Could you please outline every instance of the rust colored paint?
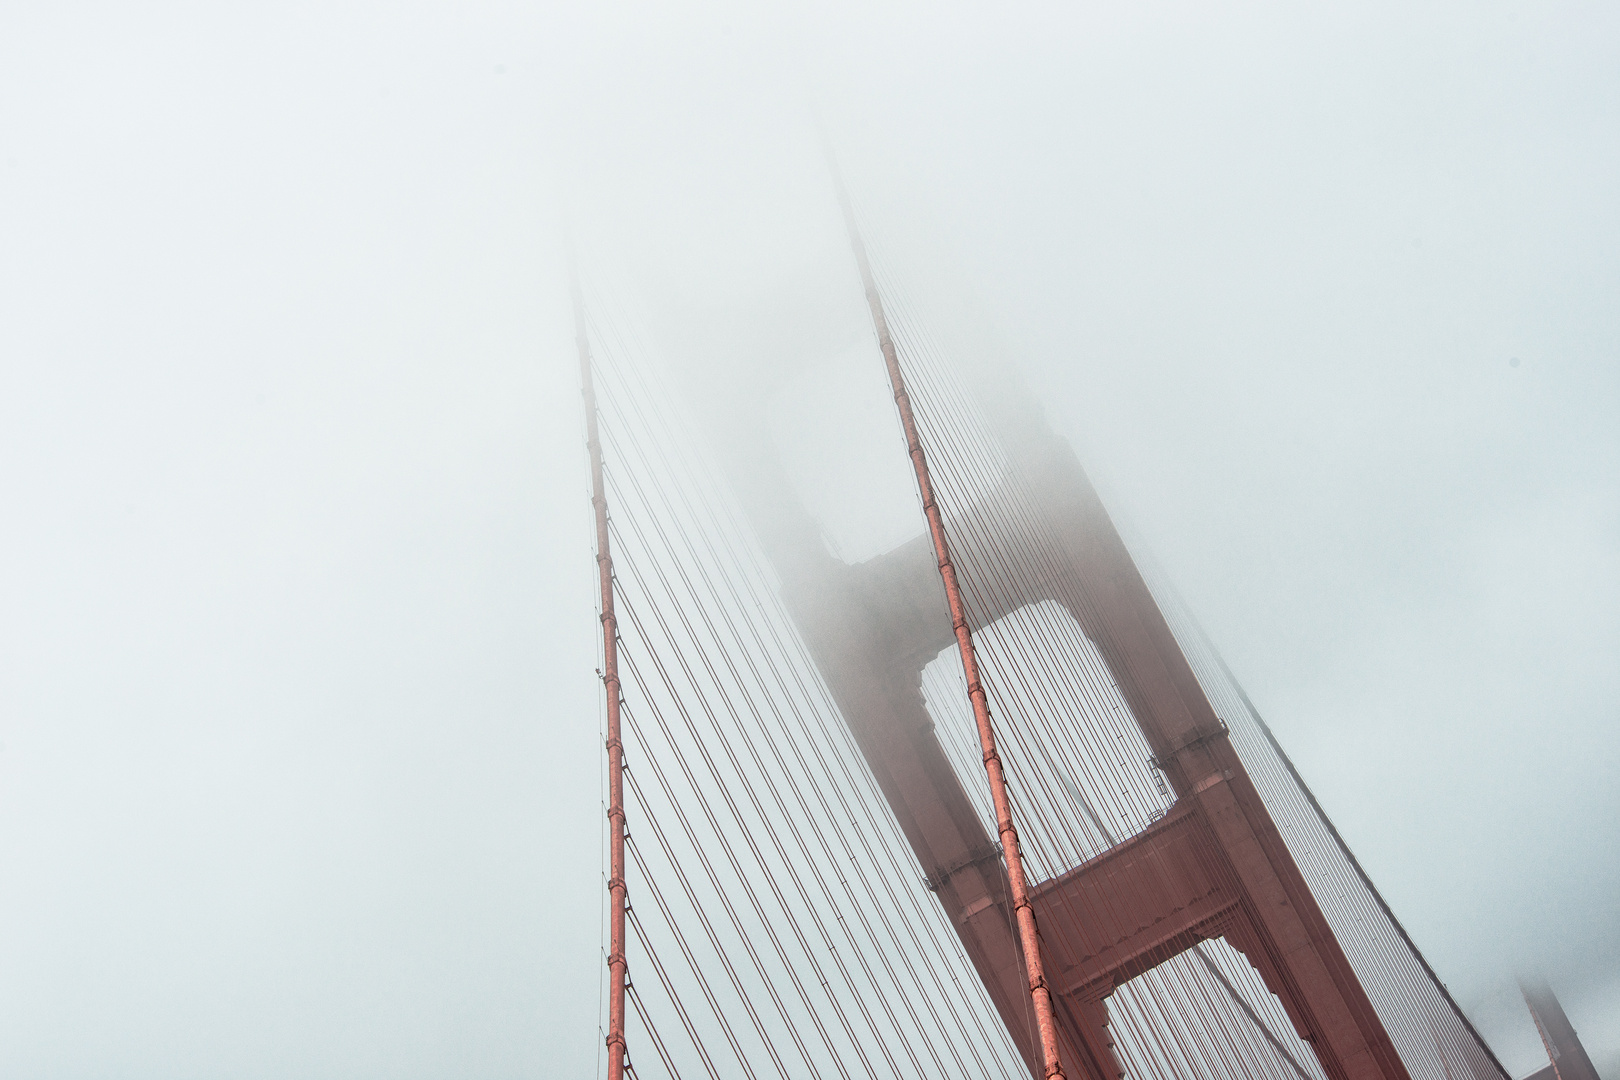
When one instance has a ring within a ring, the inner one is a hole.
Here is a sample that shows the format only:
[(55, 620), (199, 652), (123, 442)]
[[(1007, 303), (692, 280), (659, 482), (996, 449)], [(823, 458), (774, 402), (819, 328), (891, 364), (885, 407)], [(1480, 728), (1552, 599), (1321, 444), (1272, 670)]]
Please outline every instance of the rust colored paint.
[(1049, 1080), (1064, 1078), (1052, 995), (1044, 973), (1036, 917), (1024, 868), (985, 692), (982, 685), (971, 632), (939, 508), (936, 502), (924, 451), (883, 306), (849, 200), (840, 187), (841, 201), (874, 326), (905, 436), (953, 626), (992, 795), (998, 829), (1040, 1041), (1045, 1075)]
[(625, 993), (627, 978), (625, 943), (626, 888), (625, 879), (625, 818), (623, 798), (623, 751), (621, 737), (621, 693), (617, 658), (618, 630), (614, 606), (613, 571), (601, 447), (589, 341), (581, 296), (577, 283), (574, 290), (574, 309), (590, 463), (599, 580), (603, 647), (602, 675), (607, 699), (606, 747), (608, 762), (608, 809), (610, 857), (609, 891), (610, 903), (610, 924), (607, 1051), (608, 1055), (607, 1080), (622, 1080), (625, 1069)]

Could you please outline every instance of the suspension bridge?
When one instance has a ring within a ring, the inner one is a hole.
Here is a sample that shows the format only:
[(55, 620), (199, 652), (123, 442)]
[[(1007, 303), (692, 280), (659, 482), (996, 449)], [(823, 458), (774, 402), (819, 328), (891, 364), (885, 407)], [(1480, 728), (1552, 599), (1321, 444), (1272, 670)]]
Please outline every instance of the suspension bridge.
[[(945, 333), (866, 246), (855, 209), (842, 201), (849, 246), (840, 300), (767, 347), (740, 341), (662, 358), (632, 326), (575, 294), (600, 583), (607, 846), (603, 1047), (605, 1076), (843, 1080), (877, 1076), (1179, 1080), (1512, 1080), (1398, 921), (1180, 598), (1120, 532), (1068, 444), (1047, 427), (1037, 397)], [(853, 311), (862, 327), (853, 348), (892, 401), (889, 448), (910, 477), (912, 538), (871, 553), (847, 554), (795, 482), (818, 463), (785, 451), (775, 402), (792, 395), (806, 356), (843, 347)], [(1536, 1080), (1597, 1080), (1552, 991), (1537, 984), (1524, 990), (1550, 1058)]]

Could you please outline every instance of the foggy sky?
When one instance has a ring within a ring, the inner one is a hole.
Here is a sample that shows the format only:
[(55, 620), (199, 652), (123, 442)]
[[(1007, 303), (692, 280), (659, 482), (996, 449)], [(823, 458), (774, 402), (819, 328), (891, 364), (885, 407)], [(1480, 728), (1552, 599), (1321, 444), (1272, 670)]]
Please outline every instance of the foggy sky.
[(601, 825), (592, 546), (562, 236), (627, 274), (651, 306), (700, 312), (793, 271), (822, 224), (799, 212), (821, 196), (811, 107), (838, 139), (863, 207), (974, 304), (1119, 513), (1164, 564), (1403, 922), (1516, 1077), (1543, 1063), (1511, 973), (1540, 964), (1604, 1074), (1620, 1075), (1620, 753), (1615, 744), (1620, 638), (1620, 17), (1602, 4), (1365, 4), (1337, 14), (1281, 6), (863, 5), (758, 10), (740, 5), (115, 6), (13, 5), (0, 34), (0, 1075), (11, 1077), (588, 1076), (597, 1058)]

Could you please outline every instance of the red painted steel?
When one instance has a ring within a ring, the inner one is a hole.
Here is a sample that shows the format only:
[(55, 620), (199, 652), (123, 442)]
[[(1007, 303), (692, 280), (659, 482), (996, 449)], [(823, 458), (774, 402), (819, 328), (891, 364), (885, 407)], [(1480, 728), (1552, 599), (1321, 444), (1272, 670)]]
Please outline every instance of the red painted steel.
[(993, 727), (961, 592), (915, 419), (881, 301), (850, 202), (845, 196), (842, 202), (852, 244), (906, 440), (954, 630), (987, 773), (1031, 997), (1035, 1013), (1046, 1078), (1064, 1078), (1052, 995), (1045, 976), (1036, 917), (1025, 873)]
[[(1333, 1080), (1408, 1080), (1406, 1070), (1132, 559), (1071, 450), (1051, 433), (1028, 401), (985, 403), (1010, 459), (1021, 463), (1066, 564), (1086, 583), (1086, 599), (1059, 578), (1011, 580), (978, 599), (977, 626), (1042, 599), (1062, 603), (1096, 644), (1177, 798), (1174, 814), (1148, 832), (1032, 891), (1025, 876), (958, 576), (879, 291), (846, 193), (839, 194), (872, 317), (900, 415), (969, 692), (1006, 858), (1006, 877), (985, 873), (985, 845), (961, 818), (961, 787), (938, 775), (932, 737), (896, 739), (920, 703), (879, 690), (882, 680), (899, 678), (930, 656), (927, 603), (917, 603), (925, 573), (920, 552), (902, 549), (873, 561), (868, 572), (897, 606), (879, 615), (871, 591), (849, 615), (872, 624), (884, 648), (857, 661), (813, 628), (843, 702), (853, 705), (852, 726), (913, 844), (997, 1007), (1033, 1067), (1036, 1055), (1010, 996), (1015, 975), (1004, 929), (1010, 905), (1038, 1028), (1039, 1057), (1049, 1077), (1061, 1071), (1060, 1057), (1092, 1080), (1109, 1080), (1122, 1074), (1108, 1035), (1106, 999), (1119, 985), (1206, 939), (1222, 936), (1254, 965)], [(962, 512), (969, 553), (983, 562), (973, 516), (1005, 513), (996, 496)], [(814, 605), (794, 604), (810, 623), (837, 622), (824, 591)], [(799, 572), (827, 580), (829, 568), (798, 555)], [(1100, 925), (1097, 914), (1112, 910), (1126, 916), (1116, 927)], [(905, 642), (907, 622), (916, 627), (919, 642)], [(1044, 952), (1037, 925), (1048, 927)]]
[[(1550, 1060), (1549, 1069), (1553, 1080), (1598, 1080), (1598, 1075), (1585, 1048), (1557, 998), (1545, 980), (1521, 980), (1521, 992), (1534, 1020)], [(1543, 1074), (1539, 1072), (1529, 1079), (1535, 1080)]]
[[(1034, 479), (1069, 560), (1091, 592), (1091, 603), (1069, 609), (1098, 647), (1182, 808), (1202, 821), (1198, 851), (1224, 887), (1241, 900), (1236, 918), (1207, 927), (1245, 955), (1282, 1003), (1300, 1036), (1312, 1045), (1330, 1080), (1407, 1080), (1407, 1072), (1218, 719), (1094, 490), (1068, 448), (1029, 429), (1008, 439)], [(1174, 867), (1186, 864), (1166, 853), (1158, 860), (1163, 873), (1111, 890), (1128, 910), (1177, 903)], [(1105, 995), (1132, 973), (1123, 970), (1094, 991)], [(1061, 996), (1070, 987), (1061, 971), (1054, 975)]]
[(621, 736), (621, 690), (618, 669), (618, 628), (614, 605), (614, 582), (601, 447), (589, 341), (581, 295), (576, 282), (574, 293), (574, 308), (590, 462), (600, 592), (603, 657), (602, 675), (607, 699), (608, 808), (610, 855), (610, 924), (607, 1051), (608, 1055), (608, 1080), (622, 1080), (625, 1069), (625, 993), (627, 978), (625, 947), (626, 886), (625, 881), (625, 818), (623, 798), (623, 752)]
[[(965, 373), (975, 410), (1006, 459), (998, 484), (969, 505), (951, 506), (950, 543), (880, 294), (847, 198), (840, 192), (865, 292), (895, 397), (929, 528), (928, 534), (860, 564), (846, 564), (824, 546), (818, 524), (796, 495), (773, 441), (764, 404), (783, 378), (779, 366), (692, 371), (695, 399), (722, 451), (735, 490), (780, 578), (782, 599), (934, 895), (1031, 1073), (1112, 1080), (1122, 1074), (1108, 1032), (1108, 998), (1120, 985), (1207, 939), (1221, 937), (1250, 961), (1331, 1080), (1410, 1080), (1404, 1065), (1177, 641), (1072, 449), (1047, 426), (1036, 402), (990, 372)], [(1082, 864), (1032, 886), (1025, 873), (972, 634), (1021, 609), (1048, 604), (1062, 607), (1096, 649), (1176, 798), (1166, 818)], [(1000, 852), (945, 754), (920, 691), (921, 669), (954, 641), (963, 665), (1002, 842)], [(1044, 554), (1012, 573), (985, 572), (1001, 560), (998, 522), (1032, 521)], [(939, 431), (936, 466), (948, 462), (955, 430)], [(1303, 1073), (1270, 1030), (1265, 1037)]]

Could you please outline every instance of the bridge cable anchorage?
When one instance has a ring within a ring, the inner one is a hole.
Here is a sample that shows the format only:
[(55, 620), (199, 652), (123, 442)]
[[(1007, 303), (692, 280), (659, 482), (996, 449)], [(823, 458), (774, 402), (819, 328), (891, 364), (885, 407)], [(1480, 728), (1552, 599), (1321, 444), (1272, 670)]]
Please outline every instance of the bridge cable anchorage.
[(1002, 844), (1025, 969), (1028, 974), (1046, 1080), (1066, 1080), (1061, 1060), (1053, 999), (1045, 977), (1038, 932), (1001, 762), (997, 753), (995, 733), (981, 679), (967, 615), (916, 420), (882, 302), (850, 199), (829, 153), (828, 163), (833, 173), (850, 240), (905, 438), (946, 596), (983, 754)]
[(590, 345), (584, 310), (583, 294), (576, 276), (572, 283), (573, 305), (590, 463), (596, 546), (595, 558), (599, 577), (603, 651), (603, 680), (607, 693), (607, 728), (605, 746), (608, 767), (610, 872), (608, 881), (610, 942), (608, 956), (609, 982), (608, 1029), (605, 1042), (608, 1050), (607, 1080), (623, 1080), (627, 1066), (625, 1031), (625, 996), (628, 983), (628, 967), (625, 953), (627, 893), (625, 878), (625, 842), (627, 834), (623, 798), (623, 752), (618, 665), (619, 638), (614, 603), (614, 575), (600, 433)]

